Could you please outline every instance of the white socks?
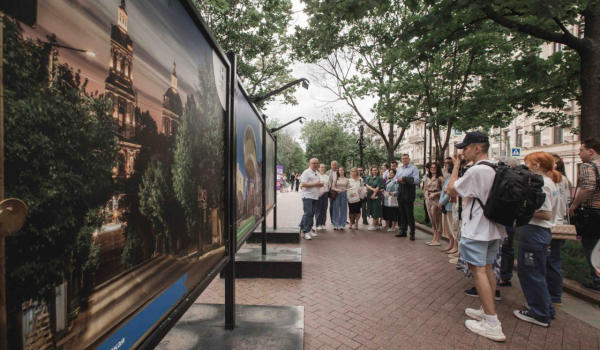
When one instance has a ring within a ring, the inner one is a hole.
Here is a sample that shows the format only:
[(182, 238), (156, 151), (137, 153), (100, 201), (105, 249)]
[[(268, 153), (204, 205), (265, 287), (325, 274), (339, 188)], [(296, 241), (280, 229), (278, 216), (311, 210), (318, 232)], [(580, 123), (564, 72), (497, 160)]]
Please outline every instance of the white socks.
[(485, 319), (488, 324), (492, 327), (495, 327), (499, 325), (500, 323), (498, 319), (497, 314), (493, 315), (490, 315), (484, 314)]

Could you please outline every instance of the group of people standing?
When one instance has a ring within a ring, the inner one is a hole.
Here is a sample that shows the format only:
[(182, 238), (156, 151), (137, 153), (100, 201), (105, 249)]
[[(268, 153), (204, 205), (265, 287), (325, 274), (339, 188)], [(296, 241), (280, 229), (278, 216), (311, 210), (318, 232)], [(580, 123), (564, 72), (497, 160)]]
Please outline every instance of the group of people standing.
[[(308, 167), (303, 173), (300, 178), (302, 193), (304, 213), (300, 227), (304, 238), (310, 240), (318, 235), (316, 231), (321, 230), (326, 230), (327, 211), (329, 215), (334, 230), (344, 230), (348, 224), (350, 229), (358, 229), (361, 218), (364, 225), (368, 225), (368, 230), (372, 231), (381, 228), (385, 219), (389, 231), (395, 231), (397, 223), (401, 231), (395, 236), (400, 237), (406, 237), (410, 228), (410, 239), (415, 240), (414, 202), (416, 194), (416, 186), (419, 182), (419, 174), (417, 168), (411, 163), (408, 155), (404, 154), (401, 159), (401, 166), (396, 162), (392, 162), (392, 166), (389, 170), (385, 164), (381, 171), (377, 166), (372, 166), (366, 175), (362, 167), (353, 167), (348, 174), (343, 167), (339, 167), (337, 161), (332, 161), (330, 170), (326, 170), (326, 164), (318, 164), (318, 159), (311, 159)], [(371, 223), (367, 222), (370, 217)]]
[(280, 192), (282, 193), (287, 192), (294, 191), (294, 188), (296, 188), (296, 192), (300, 191), (299, 190), (300, 179), (301, 175), (296, 173), (291, 173), (289, 180), (289, 184), (288, 182), (288, 178), (285, 173), (282, 175), (281, 180)]
[[(517, 318), (539, 326), (548, 327), (556, 316), (555, 307), (562, 306), (562, 262), (560, 252), (564, 240), (552, 234), (556, 226), (574, 222), (577, 233), (581, 238), (589, 268), (591, 281), (581, 286), (600, 294), (600, 267), (594, 266), (591, 259), (594, 249), (600, 249), (600, 139), (594, 138), (582, 140), (579, 155), (583, 163), (579, 169), (578, 184), (572, 188), (565, 174), (564, 164), (559, 156), (544, 152), (534, 152), (525, 156), (524, 163), (529, 170), (543, 179), (544, 202), (528, 223), (520, 226), (503, 226), (488, 218), (484, 211), (485, 205), (492, 195), (498, 161), (488, 159), (489, 137), (481, 132), (468, 132), (462, 142), (454, 146), (463, 153), (446, 158), (443, 167), (435, 162), (427, 165), (423, 185), (425, 206), (432, 225), (433, 239), (425, 244), (438, 247), (443, 235), (450, 241), (445, 249), (454, 264), (475, 282), (475, 287), (464, 292), (470, 296), (479, 297), (481, 304), (479, 309), (468, 308), (464, 311), (469, 318), (464, 324), (470, 331), (496, 341), (505, 341), (501, 323), (496, 314), (494, 300), (502, 300), (498, 287), (510, 286), (514, 261), (513, 240), (518, 232), (518, 274), (527, 304), (524, 309), (513, 311)], [(388, 170), (387, 164), (380, 169), (373, 165), (366, 175), (361, 167), (351, 169), (350, 176), (334, 160), (329, 171), (315, 159), (311, 159), (309, 167), (301, 176), (304, 213), (301, 224), (301, 232), (307, 240), (317, 236), (316, 230), (325, 230), (328, 207), (334, 230), (344, 230), (349, 221), (350, 229), (357, 229), (361, 217), (368, 230), (377, 230), (385, 219), (389, 231), (394, 231), (396, 223), (401, 228), (396, 237), (406, 237), (410, 227), (410, 240), (415, 240), (414, 204), (419, 175), (417, 168), (411, 164), (409, 155), (403, 154), (400, 167), (395, 161)], [(348, 192), (356, 198), (356, 191), (367, 193), (362, 201), (354, 199), (349, 203)], [(519, 163), (506, 158), (503, 163), (515, 169)], [(312, 227), (316, 217), (316, 229)]]

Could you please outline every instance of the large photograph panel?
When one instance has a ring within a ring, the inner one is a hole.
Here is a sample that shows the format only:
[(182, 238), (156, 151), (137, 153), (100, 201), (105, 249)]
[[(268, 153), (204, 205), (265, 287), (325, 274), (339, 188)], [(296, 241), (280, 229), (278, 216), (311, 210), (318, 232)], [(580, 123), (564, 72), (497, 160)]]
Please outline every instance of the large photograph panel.
[(262, 171), (263, 155), (262, 122), (243, 91), (242, 87), (238, 85), (236, 92), (236, 155), (237, 159), (236, 180), (237, 226), (237, 241), (241, 242), (251, 231), (262, 218), (262, 194), (263, 176)]
[(62, 349), (133, 347), (225, 257), (225, 135), (227, 66), (212, 47), (180, 1), (154, 0), (39, 0), (37, 28), (31, 29), (7, 19), (5, 27), (6, 196), (24, 199), (30, 209), (25, 228), (17, 235), (7, 239), (7, 261), (10, 344), (28, 349), (41, 348), (45, 341)]

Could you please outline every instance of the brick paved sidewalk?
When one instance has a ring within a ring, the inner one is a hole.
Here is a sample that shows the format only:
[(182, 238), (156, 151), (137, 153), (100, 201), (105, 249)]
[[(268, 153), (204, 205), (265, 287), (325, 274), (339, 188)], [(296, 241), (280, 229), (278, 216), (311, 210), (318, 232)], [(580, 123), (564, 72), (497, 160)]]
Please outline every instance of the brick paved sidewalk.
[[(360, 225), (361, 230), (328, 231), (309, 241), (304, 240), (300, 243), (303, 250), (303, 280), (276, 280), (268, 279), (236, 280), (237, 304), (305, 305), (305, 349), (546, 349), (600, 349), (600, 330), (558, 310), (557, 318), (548, 329), (517, 320), (511, 312), (523, 308), (525, 301), (520, 291), (514, 288), (502, 288), (502, 301), (496, 303), (497, 312), (507, 338), (505, 343), (497, 343), (475, 335), (465, 328), (464, 321), (468, 319), (464, 312), (465, 307), (479, 307), (479, 299), (466, 296), (463, 291), (473, 285), (471, 280), (465, 279), (448, 261), (447, 255), (439, 251), (439, 247), (429, 247), (423, 243), (430, 236), (419, 232), (415, 242), (393, 237), (393, 233), (366, 230), (365, 226)], [(278, 195), (280, 205), (278, 227), (290, 227), (298, 224), (301, 214), (301, 202), (299, 193), (287, 193)], [(224, 281), (216, 279), (196, 302), (200, 303), (224, 303)]]

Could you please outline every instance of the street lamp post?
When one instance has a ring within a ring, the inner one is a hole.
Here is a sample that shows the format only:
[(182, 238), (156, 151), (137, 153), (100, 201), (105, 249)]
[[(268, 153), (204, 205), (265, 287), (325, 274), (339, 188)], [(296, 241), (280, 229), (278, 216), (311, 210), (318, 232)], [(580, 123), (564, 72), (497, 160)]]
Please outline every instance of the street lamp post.
[(279, 88), (264, 95), (255, 96), (251, 98), (251, 99), (254, 104), (257, 104), (275, 95), (280, 93), (289, 88), (300, 83), (301, 83), (303, 88), (308, 89), (310, 83), (308, 79), (304, 78), (300, 78), (300, 79), (295, 80)]
[(359, 138), (357, 141), (359, 147), (360, 153), (360, 166), (364, 168), (364, 160), (363, 156), (364, 142), (364, 124), (361, 119), (358, 124), (359, 124)]
[(297, 121), (300, 121), (301, 124), (303, 124), (302, 119), (306, 120), (307, 119), (301, 116), (281, 126), (276, 128), (272, 128), (270, 131), (272, 132), (270, 133), (274, 133), (293, 123)]

